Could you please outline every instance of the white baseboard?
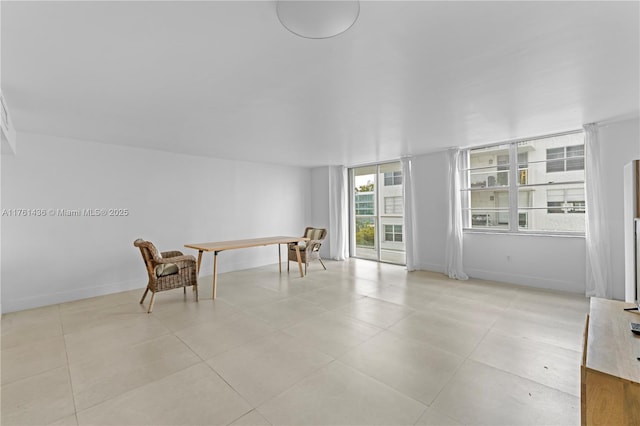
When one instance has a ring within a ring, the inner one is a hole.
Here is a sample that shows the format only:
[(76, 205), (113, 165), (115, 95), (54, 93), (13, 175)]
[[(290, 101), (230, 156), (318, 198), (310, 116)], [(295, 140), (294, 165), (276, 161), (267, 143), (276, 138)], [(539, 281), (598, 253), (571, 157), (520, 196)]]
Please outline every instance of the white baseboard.
[(420, 263), (416, 265), (416, 269), (419, 270), (435, 272), (444, 273), (444, 265), (428, 263)]
[[(584, 282), (576, 282), (533, 276), (519, 274), (505, 273), (493, 270), (471, 269), (464, 269), (465, 273), (471, 278), (493, 281), (544, 289), (562, 291), (574, 293), (585, 294), (586, 289)], [(421, 263), (417, 265), (415, 269), (436, 272), (445, 273), (444, 265), (428, 263)]]
[[(38, 294), (33, 296), (12, 300), (8, 299), (3, 301), (2, 312), (5, 313), (18, 311), (94, 297), (137, 289), (143, 290), (147, 284), (146, 277), (139, 279), (91, 287), (84, 287), (62, 292), (43, 294)], [(260, 262), (255, 260), (228, 262), (224, 264), (218, 258), (218, 274), (222, 273), (253, 268), (267, 265), (273, 263), (273, 259), (269, 262)], [(200, 278), (213, 275), (213, 264), (205, 266), (202, 266), (199, 275)]]
[(472, 278), (509, 283), (519, 285), (544, 289), (562, 291), (574, 293), (585, 294), (586, 288), (585, 283), (581, 283), (547, 278), (536, 276), (531, 276), (478, 269), (465, 269), (465, 272)]
[(3, 301), (3, 313), (7, 313), (67, 302), (114, 293), (137, 289), (143, 290), (147, 284), (146, 280), (131, 280), (128, 281), (100, 286), (80, 288), (63, 292), (35, 295), (31, 297)]

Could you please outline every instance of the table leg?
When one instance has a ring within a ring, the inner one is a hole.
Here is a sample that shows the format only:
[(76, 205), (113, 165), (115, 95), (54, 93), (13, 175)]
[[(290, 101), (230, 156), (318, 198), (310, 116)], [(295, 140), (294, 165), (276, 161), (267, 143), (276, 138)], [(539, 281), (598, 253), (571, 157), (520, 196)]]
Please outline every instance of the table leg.
[(199, 277), (199, 272), (201, 264), (201, 262), (203, 251), (201, 250), (199, 250), (197, 262), (197, 274)]
[[(196, 282), (199, 277), (199, 273), (203, 251), (201, 250), (199, 250), (197, 262), (197, 267)], [(193, 291), (195, 291), (197, 293), (197, 285), (193, 287)], [(196, 298), (197, 296), (196, 294)]]
[(299, 245), (296, 244), (295, 247), (297, 259), (299, 267), (300, 275), (302, 277), (304, 277), (304, 274), (302, 266), (301, 257), (300, 252)]
[(212, 295), (212, 299), (215, 299), (216, 297), (217, 276), (217, 258), (218, 252), (214, 250), (214, 255), (213, 274), (213, 278)]
[(278, 248), (279, 262), (279, 270), (280, 274), (282, 272), (281, 265), (281, 244), (278, 244)]

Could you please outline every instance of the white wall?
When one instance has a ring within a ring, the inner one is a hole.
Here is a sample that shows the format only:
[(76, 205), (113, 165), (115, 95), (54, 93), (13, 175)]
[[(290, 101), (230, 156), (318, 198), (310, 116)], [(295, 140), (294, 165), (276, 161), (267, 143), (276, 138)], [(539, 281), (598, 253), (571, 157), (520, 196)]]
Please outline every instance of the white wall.
[[(464, 269), (472, 277), (580, 293), (585, 292), (585, 238), (466, 233), (464, 237)], [(606, 192), (606, 213), (611, 249), (614, 298), (624, 300), (623, 168), (632, 159), (640, 158), (640, 122), (637, 118), (600, 126), (599, 138), (602, 143), (602, 170)], [(418, 268), (444, 272), (444, 250), (446, 238), (446, 164), (445, 152), (416, 157), (414, 161), (414, 179), (416, 191), (417, 228), (416, 232), (419, 249), (417, 260)]]
[[(311, 226), (321, 228), (326, 228), (329, 232), (330, 213), (329, 188), (330, 184), (329, 179), (329, 166), (312, 168), (311, 171), (311, 182), (310, 187), (311, 191), (311, 208), (310, 223), (306, 226)], [(326, 258), (330, 258), (329, 243), (330, 239), (328, 236), (321, 246), (320, 253), (321, 257)], [(300, 231), (300, 235), (304, 229), (303, 227)]]
[[(2, 272), (2, 266), (0, 262), (0, 316), (3, 312), (2, 307), (2, 275), (1, 270)], [(2, 165), (1, 167), (2, 159), (3, 156), (0, 152), (0, 188), (1, 190), (2, 182)], [(2, 231), (1, 233), (2, 225), (2, 215), (0, 214), (0, 236), (2, 236)], [(2, 198), (0, 195), (0, 212), (2, 211)], [(1, 248), (2, 244), (0, 244), (0, 260), (2, 257), (2, 252)]]
[(583, 237), (556, 237), (532, 235), (466, 233), (464, 237), (464, 270), (471, 277), (576, 293), (585, 293), (585, 242)]
[[(153, 241), (161, 251), (178, 249), (188, 254), (198, 254), (182, 246), (190, 243), (276, 235), (300, 235), (310, 216), (310, 169), (206, 158), (29, 134), (20, 134), (20, 152), (14, 156), (2, 156), (2, 205), (3, 209), (20, 208), (42, 209), (127, 208), (130, 213), (125, 217), (2, 217), (2, 303), (6, 312), (131, 289), (145, 287), (146, 276), (139, 250), (132, 245), (138, 236)], [(220, 253), (218, 263), (220, 272), (276, 263), (276, 249), (270, 246)], [(212, 255), (204, 255), (200, 276), (212, 273)]]
[(601, 156), (603, 166), (602, 170), (603, 182), (605, 186), (605, 215), (608, 226), (608, 235), (610, 239), (611, 254), (613, 277), (613, 297), (620, 300), (624, 300), (625, 292), (624, 283), (625, 279), (624, 274), (625, 267), (624, 260), (624, 215), (623, 211), (624, 201), (624, 166), (634, 159), (640, 159), (640, 118), (631, 120), (627, 120), (600, 127), (598, 136), (602, 146)]
[(448, 163), (446, 151), (432, 154), (415, 157), (412, 164), (412, 179), (414, 187), (415, 198), (414, 202), (416, 215), (415, 238), (417, 249), (415, 256), (417, 269), (444, 272), (446, 234), (448, 207), (448, 196), (447, 183)]
[[(573, 292), (584, 292), (585, 260), (584, 238), (559, 238), (491, 233), (464, 233), (464, 269), (470, 277)], [(444, 272), (447, 217), (447, 157), (445, 152), (415, 157), (413, 169), (416, 194), (416, 237), (418, 244), (417, 262), (419, 269), (423, 269)]]
[[(464, 237), (464, 268), (471, 277), (578, 293), (585, 293), (585, 242), (583, 237), (553, 237), (545, 236), (478, 233), (466, 233)], [(600, 126), (599, 138), (602, 143), (602, 170), (606, 192), (606, 214), (612, 251), (613, 294), (616, 299), (624, 299), (623, 174), (624, 165), (633, 159), (640, 158), (640, 122), (637, 118)], [(413, 164), (416, 212), (417, 267), (421, 269), (443, 272), (445, 260), (444, 253), (446, 241), (447, 190), (445, 186), (447, 178), (447, 161), (445, 152), (415, 156)], [(313, 220), (321, 224), (328, 223), (328, 210), (315, 202), (328, 196), (328, 172), (325, 167), (312, 170), (312, 192), (320, 196), (314, 197)]]

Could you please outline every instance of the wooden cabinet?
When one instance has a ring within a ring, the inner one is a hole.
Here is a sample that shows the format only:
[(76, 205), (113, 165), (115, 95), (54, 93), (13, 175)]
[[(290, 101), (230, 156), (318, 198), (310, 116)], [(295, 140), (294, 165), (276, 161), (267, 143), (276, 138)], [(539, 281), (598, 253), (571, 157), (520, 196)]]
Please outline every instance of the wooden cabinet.
[(581, 376), (581, 425), (640, 425), (640, 351), (640, 337), (631, 333), (630, 322), (640, 322), (640, 314), (636, 311), (624, 311), (624, 307), (631, 307), (631, 304), (592, 297), (585, 330)]

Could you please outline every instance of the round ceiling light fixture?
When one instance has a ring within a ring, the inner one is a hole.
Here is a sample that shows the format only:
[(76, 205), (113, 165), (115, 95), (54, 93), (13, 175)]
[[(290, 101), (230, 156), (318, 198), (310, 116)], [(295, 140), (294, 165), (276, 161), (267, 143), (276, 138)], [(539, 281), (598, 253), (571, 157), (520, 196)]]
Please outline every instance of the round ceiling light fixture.
[(333, 37), (346, 31), (356, 22), (360, 11), (360, 2), (356, 0), (325, 1), (301, 0), (282, 0), (277, 2), (277, 14), (280, 21), (287, 30), (301, 37), (313, 39), (320, 39)]

